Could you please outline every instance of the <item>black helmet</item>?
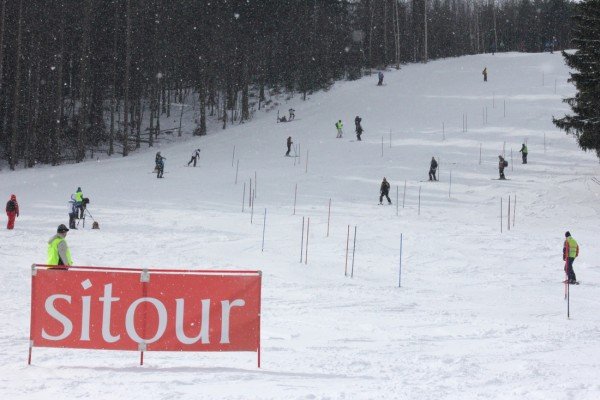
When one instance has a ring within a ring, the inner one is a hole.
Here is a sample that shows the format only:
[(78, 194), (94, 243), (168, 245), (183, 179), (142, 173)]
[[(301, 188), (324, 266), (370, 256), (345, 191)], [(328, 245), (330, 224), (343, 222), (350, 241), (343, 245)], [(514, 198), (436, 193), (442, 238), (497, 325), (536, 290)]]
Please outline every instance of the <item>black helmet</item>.
[(69, 231), (69, 230), (64, 224), (60, 224), (57, 229), (57, 233), (64, 233)]

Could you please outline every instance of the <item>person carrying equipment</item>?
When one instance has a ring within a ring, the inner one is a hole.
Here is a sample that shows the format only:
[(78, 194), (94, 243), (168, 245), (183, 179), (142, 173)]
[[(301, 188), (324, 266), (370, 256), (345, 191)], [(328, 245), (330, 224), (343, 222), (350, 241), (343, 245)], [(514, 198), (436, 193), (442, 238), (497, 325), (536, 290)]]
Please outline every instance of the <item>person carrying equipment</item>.
[(500, 155), (498, 156), (499, 160), (499, 179), (501, 180), (505, 180), (504, 169), (508, 166), (508, 162)]

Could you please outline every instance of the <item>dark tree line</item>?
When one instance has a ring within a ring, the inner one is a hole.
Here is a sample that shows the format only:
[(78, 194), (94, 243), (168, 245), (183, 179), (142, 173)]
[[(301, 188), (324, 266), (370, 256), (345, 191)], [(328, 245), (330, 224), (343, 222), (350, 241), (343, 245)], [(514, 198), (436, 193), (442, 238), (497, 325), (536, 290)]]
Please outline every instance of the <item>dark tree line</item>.
[(191, 102), (196, 123), (195, 135), (205, 135), (208, 120), (220, 121), (222, 128), (251, 119), (253, 111), (271, 106), (270, 93), (299, 94), (304, 97), (313, 91), (329, 87), (337, 79), (356, 79), (372, 68), (399, 67), (402, 63), (491, 51), (542, 51), (545, 41), (554, 36), (562, 48), (569, 42), (568, 22), (572, 6), (567, 0), (511, 0), (501, 3), (466, 0), (361, 0), (218, 0), (0, 0), (0, 157), (13, 169), (19, 165), (31, 167), (38, 163), (78, 162), (99, 152), (125, 155), (142, 146), (152, 146), (165, 135), (165, 118), (180, 118)]
[(586, 0), (578, 5), (573, 17), (574, 22), (573, 43), (577, 49), (575, 53), (562, 53), (568, 65), (576, 72), (571, 73), (570, 81), (575, 84), (577, 91), (574, 97), (563, 100), (570, 105), (573, 113), (562, 118), (554, 119), (554, 123), (562, 129), (576, 136), (579, 145), (582, 149), (595, 151), (600, 159), (600, 0)]

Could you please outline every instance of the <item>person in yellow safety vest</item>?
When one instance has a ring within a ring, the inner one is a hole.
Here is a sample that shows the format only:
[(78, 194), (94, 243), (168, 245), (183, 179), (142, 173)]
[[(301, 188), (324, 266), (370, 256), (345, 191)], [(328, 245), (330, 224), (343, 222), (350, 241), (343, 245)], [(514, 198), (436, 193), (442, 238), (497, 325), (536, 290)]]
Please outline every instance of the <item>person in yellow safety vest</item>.
[(522, 153), (522, 164), (527, 164), (527, 161), (528, 149), (525, 143), (523, 143), (522, 146), (522, 148), (518, 151)]
[(575, 259), (579, 253), (579, 246), (575, 239), (571, 235), (568, 230), (565, 234), (566, 239), (565, 240), (563, 248), (563, 259), (566, 263), (565, 264), (565, 271), (567, 275), (567, 279), (564, 283), (574, 284), (578, 284), (573, 268), (573, 263)]
[(64, 224), (60, 224), (57, 229), (57, 234), (52, 237), (48, 242), (48, 252), (47, 265), (64, 266), (70, 266), (73, 264), (71, 254), (65, 239), (66, 235), (69, 230)]
[(83, 195), (82, 191), (80, 187), (78, 187), (77, 190), (71, 197), (78, 209), (78, 218), (82, 218), (83, 216)]
[(340, 120), (334, 124), (337, 129), (337, 134), (336, 138), (342, 138), (343, 133), (342, 128), (343, 130), (343, 125), (341, 120)]

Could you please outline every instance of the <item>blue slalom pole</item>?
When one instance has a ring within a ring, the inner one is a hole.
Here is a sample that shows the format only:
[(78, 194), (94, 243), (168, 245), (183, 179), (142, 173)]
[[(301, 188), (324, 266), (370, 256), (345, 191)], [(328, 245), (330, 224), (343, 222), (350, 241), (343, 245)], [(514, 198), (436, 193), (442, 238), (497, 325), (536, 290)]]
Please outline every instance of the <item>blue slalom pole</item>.
[(264, 242), (265, 238), (266, 220), (267, 210), (265, 207), (264, 220), (263, 227), (262, 244), (262, 250), (264, 253)]
[(399, 268), (399, 287), (401, 287), (401, 281), (402, 263), (402, 252), (403, 238), (403, 234), (401, 233), (400, 247), (400, 251)]

